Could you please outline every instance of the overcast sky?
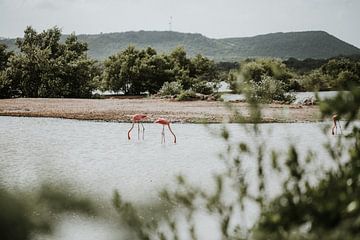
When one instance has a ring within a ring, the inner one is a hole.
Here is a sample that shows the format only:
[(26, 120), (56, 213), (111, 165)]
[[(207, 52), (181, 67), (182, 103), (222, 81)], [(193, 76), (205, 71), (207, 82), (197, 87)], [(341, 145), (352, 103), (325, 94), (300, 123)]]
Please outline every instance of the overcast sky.
[(64, 34), (74, 32), (78, 34), (85, 33), (116, 32), (146, 30), (169, 30), (169, 22), (172, 15), (172, 30), (183, 32), (196, 32), (212, 38), (237, 37), (250, 36), (274, 32), (300, 31), (311, 30), (323, 30), (360, 48), (360, 0), (0, 0), (0, 37), (21, 37), (26, 26), (30, 25), (39, 31), (56, 25), (62, 28)]

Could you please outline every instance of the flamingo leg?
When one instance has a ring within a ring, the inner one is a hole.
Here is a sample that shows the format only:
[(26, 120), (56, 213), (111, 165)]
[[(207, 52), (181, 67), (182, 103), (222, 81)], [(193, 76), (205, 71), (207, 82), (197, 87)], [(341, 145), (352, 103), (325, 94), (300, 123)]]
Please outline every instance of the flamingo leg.
[(140, 125), (138, 121), (138, 140), (140, 140)]
[(141, 123), (142, 127), (143, 137), (143, 141), (144, 139), (145, 128), (143, 124), (144, 123)]
[(171, 133), (174, 137), (174, 143), (176, 143), (176, 136), (170, 127), (170, 124), (167, 125)]
[(163, 125), (162, 134), (161, 132), (162, 138), (161, 143), (163, 144), (164, 143), (165, 145), (165, 134), (164, 127)]
[(335, 135), (338, 135), (338, 129), (337, 122), (333, 123), (335, 124)]
[(333, 123), (332, 130), (331, 128), (332, 135), (336, 135), (337, 133), (337, 125), (335, 120)]
[(131, 139), (130, 134), (130, 133), (134, 127), (134, 123), (135, 124), (133, 121), (132, 126), (128, 132), (128, 140), (130, 140)]

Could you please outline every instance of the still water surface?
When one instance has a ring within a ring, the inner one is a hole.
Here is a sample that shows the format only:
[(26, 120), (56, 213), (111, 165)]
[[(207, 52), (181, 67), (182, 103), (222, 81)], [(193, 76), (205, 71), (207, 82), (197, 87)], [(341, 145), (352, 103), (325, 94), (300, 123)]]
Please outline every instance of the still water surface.
[[(70, 183), (77, 190), (107, 201), (111, 198), (114, 189), (118, 189), (125, 199), (138, 202), (156, 199), (159, 191), (165, 186), (169, 187), (173, 186), (175, 176), (180, 173), (186, 175), (190, 181), (206, 188), (212, 185), (213, 174), (225, 169), (217, 154), (225, 152), (226, 143), (213, 132), (219, 131), (224, 125), (216, 124), (207, 126), (199, 124), (174, 124), (172, 128), (177, 136), (177, 144), (172, 144), (172, 137), (167, 130), (166, 144), (161, 144), (161, 132), (162, 126), (155, 124), (145, 124), (145, 140), (138, 140), (136, 127), (132, 133), (132, 141), (127, 140), (127, 132), (131, 124), (121, 123), (68, 120), (45, 118), (34, 118), (0, 117), (0, 184), (13, 188), (27, 189), (36, 187), (45, 181), (52, 183), (65, 182)], [(261, 124), (260, 128), (263, 133), (263, 138), (271, 149), (286, 150), (290, 143), (295, 144), (301, 153), (311, 150), (316, 151), (320, 158), (326, 159), (328, 155), (322, 146), (328, 139), (320, 129), (330, 123), (297, 123), (283, 124)], [(227, 124), (234, 142), (242, 141), (252, 143), (255, 137), (236, 124)], [(254, 170), (252, 159), (244, 159), (250, 172)], [(79, 234), (85, 238), (89, 235)], [(278, 190), (274, 187), (274, 193)]]
[[(199, 184), (206, 185), (213, 172), (218, 172), (223, 166), (217, 155), (225, 151), (226, 143), (212, 132), (222, 129), (222, 124), (214, 124), (207, 127), (199, 124), (174, 124), (173, 129), (177, 136), (177, 144), (172, 144), (172, 137), (167, 130), (166, 144), (161, 144), (161, 132), (162, 126), (154, 124), (145, 124), (145, 140), (138, 140), (136, 127), (133, 129), (131, 142), (127, 138), (127, 132), (132, 124), (39, 118), (0, 117), (0, 160), (2, 172), (2, 182), (9, 186), (19, 186), (30, 187), (44, 180), (57, 182), (61, 180), (74, 183), (81, 189), (86, 189), (91, 192), (108, 195), (115, 189), (119, 189), (131, 199), (136, 199), (145, 192), (148, 197), (154, 197), (151, 193), (166, 184), (174, 180), (174, 176), (180, 173), (187, 175), (190, 179)], [(260, 125), (264, 137), (269, 145), (277, 149), (285, 150), (290, 143), (296, 143), (300, 153), (310, 149), (318, 151), (319, 156), (326, 155), (326, 151), (322, 150), (322, 146), (327, 140), (320, 128), (327, 123), (293, 123), (289, 124), (264, 124)], [(234, 141), (253, 142), (253, 136), (235, 124), (226, 125), (232, 135)]]

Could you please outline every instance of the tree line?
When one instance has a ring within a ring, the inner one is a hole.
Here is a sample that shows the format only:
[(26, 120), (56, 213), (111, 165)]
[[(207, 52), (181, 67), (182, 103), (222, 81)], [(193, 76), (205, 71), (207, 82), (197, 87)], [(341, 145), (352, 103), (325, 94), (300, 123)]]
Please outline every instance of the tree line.
[(278, 59), (247, 59), (239, 63), (215, 62), (199, 54), (194, 57), (188, 57), (186, 51), (180, 47), (175, 49), (168, 54), (158, 53), (152, 48), (140, 49), (130, 46), (101, 62), (87, 57), (88, 45), (78, 40), (75, 34), (69, 35), (64, 42), (60, 42), (61, 30), (56, 27), (38, 33), (31, 27), (27, 27), (24, 32), (24, 37), (15, 41), (19, 51), (15, 52), (8, 51), (5, 45), (0, 44), (0, 98), (19, 97), (57, 97), (90, 98), (94, 90), (121, 92), (128, 95), (151, 94), (191, 96), (197, 93), (210, 94), (217, 90), (219, 81), (227, 81), (234, 92), (242, 92), (245, 84), (247, 88), (253, 90), (253, 95), (260, 99), (281, 100), (288, 100), (284, 94), (291, 91), (341, 90), (360, 85), (360, 58), (355, 56), (320, 60), (307, 59), (302, 61), (291, 58), (285, 61)]
[(178, 82), (183, 90), (196, 89), (199, 93), (207, 83), (214, 83), (218, 81), (219, 77), (215, 62), (201, 55), (189, 58), (183, 48), (176, 48), (169, 54), (158, 54), (155, 49), (151, 48), (140, 50), (132, 46), (110, 57), (103, 62), (99, 62), (88, 57), (87, 53), (88, 47), (87, 43), (79, 42), (74, 33), (67, 37), (64, 43), (60, 43), (61, 30), (57, 27), (38, 33), (31, 27), (27, 27), (23, 38), (16, 41), (19, 52), (8, 52), (5, 45), (0, 45), (0, 97), (4, 98), (16, 96), (31, 97), (77, 97), (84, 98), (91, 97), (92, 91), (96, 89), (109, 90), (117, 92), (121, 91), (125, 94), (136, 95), (146, 92), (152, 94), (157, 93), (165, 82)]

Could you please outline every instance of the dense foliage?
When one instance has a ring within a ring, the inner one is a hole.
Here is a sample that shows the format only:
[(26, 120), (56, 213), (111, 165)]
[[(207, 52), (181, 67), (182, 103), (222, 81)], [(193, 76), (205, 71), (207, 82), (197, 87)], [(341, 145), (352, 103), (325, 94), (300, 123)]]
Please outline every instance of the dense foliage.
[(176, 95), (180, 94), (183, 89), (182, 85), (178, 82), (174, 81), (175, 82), (165, 82), (159, 91), (159, 94), (163, 96), (167, 96)]
[(333, 60), (346, 59), (353, 61), (360, 61), (360, 54), (354, 55), (342, 56), (338, 56), (327, 59), (316, 59), (308, 58), (301, 60), (302, 59), (297, 59), (292, 57), (284, 61), (284, 63), (287, 67), (300, 74), (304, 74), (316, 69), (320, 68), (322, 65), (326, 64), (329, 60)]
[(95, 88), (93, 81), (98, 74), (98, 70), (94, 61), (89, 59), (86, 54), (88, 44), (79, 42), (75, 35), (71, 35), (66, 39), (65, 43), (60, 43), (61, 31), (55, 27), (41, 33), (37, 33), (33, 28), (29, 27), (25, 31), (24, 37), (17, 40), (17, 45), (20, 50), (19, 54), (15, 54), (8, 59), (7, 67), (2, 71), (6, 72), (1, 74), (1, 82), (6, 84), (0, 84), (1, 97), (7, 97), (16, 91), (25, 97), (90, 97), (93, 89)]
[[(130, 45), (127, 49), (115, 55), (109, 57), (104, 64), (104, 69), (103, 78), (105, 89), (115, 91), (121, 91), (127, 94), (137, 95), (147, 91), (151, 94), (156, 93), (166, 84), (160, 94), (166, 93), (165, 89), (169, 87), (168, 83), (177, 82), (177, 89), (180, 85), (182, 90), (188, 90), (191, 88), (195, 91), (202, 93), (211, 93), (219, 80), (218, 73), (214, 62), (200, 55), (193, 58), (188, 58), (183, 48), (175, 48), (169, 55), (157, 54), (155, 50), (151, 48), (143, 50), (138, 50)], [(213, 82), (213, 86), (206, 85)]]
[(0, 44), (0, 71), (6, 70), (5, 69), (6, 67), (10, 57), (11, 57), (13, 53), (8, 51), (7, 50), (7, 46), (3, 44)]
[[(241, 92), (240, 89), (244, 90), (243, 83), (248, 84), (255, 93), (259, 90), (270, 87), (262, 84), (265, 78), (271, 78), (274, 80), (272, 85), (278, 92), (301, 91), (313, 91), (336, 90), (349, 90), (353, 87), (360, 86), (360, 58), (340, 57), (326, 60), (317, 60), (309, 65), (310, 60), (299, 61), (294, 59), (282, 62), (281, 60), (271, 59), (249, 59), (241, 62), (238, 70), (230, 70), (228, 81), (232, 90), (236, 92)], [(279, 100), (279, 98), (270, 98), (270, 100)], [(303, 71), (308, 68), (312, 70)], [(262, 95), (261, 92), (255, 95)], [(291, 69), (289, 66), (293, 66)]]
[(293, 74), (280, 60), (272, 59), (260, 59), (252, 60), (250, 59), (245, 61), (241, 62), (240, 67), (237, 71), (232, 71), (229, 77), (231, 89), (236, 92), (245, 94), (254, 101), (261, 102), (270, 102), (274, 101), (287, 102), (291, 102), (294, 98), (286, 92), (292, 89), (293, 85), (290, 79), (293, 78)]
[(6, 74), (5, 69), (7, 68), (9, 60), (13, 53), (8, 51), (7, 50), (7, 46), (2, 44), (0, 44), (0, 98), (4, 97), (8, 97), (12, 95), (11, 82), (7, 77)]

